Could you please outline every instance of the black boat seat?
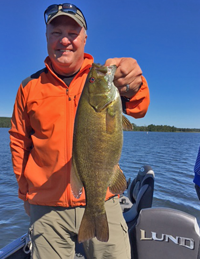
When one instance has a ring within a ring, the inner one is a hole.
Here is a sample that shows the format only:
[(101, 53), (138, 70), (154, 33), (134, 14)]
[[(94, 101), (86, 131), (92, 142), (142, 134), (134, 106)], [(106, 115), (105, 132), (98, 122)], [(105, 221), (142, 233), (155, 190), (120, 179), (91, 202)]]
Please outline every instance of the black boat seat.
[(136, 226), (132, 228), (131, 235), (131, 242), (133, 246), (132, 253), (132, 258), (137, 259), (195, 259), (199, 259), (200, 233), (199, 226), (195, 217), (184, 212), (178, 210), (167, 208), (149, 208), (141, 210)]
[(139, 171), (137, 176), (129, 186), (127, 191), (127, 195), (129, 199), (132, 203), (133, 204), (131, 208), (123, 214), (128, 226), (133, 224), (133, 221), (136, 221), (137, 218), (141, 209), (148, 208), (152, 206), (153, 195), (154, 187), (154, 173), (151, 167), (147, 165), (146, 165), (142, 167), (141, 167)]

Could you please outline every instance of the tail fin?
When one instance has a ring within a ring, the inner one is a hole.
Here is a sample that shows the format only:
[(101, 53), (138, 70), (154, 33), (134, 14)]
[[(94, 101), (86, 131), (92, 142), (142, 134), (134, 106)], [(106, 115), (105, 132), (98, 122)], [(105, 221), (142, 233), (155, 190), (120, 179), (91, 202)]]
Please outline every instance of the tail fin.
[(109, 237), (109, 232), (107, 218), (106, 213), (98, 215), (95, 216), (90, 214), (85, 210), (85, 212), (82, 219), (78, 235), (78, 242), (80, 243), (93, 238), (96, 237), (99, 241), (106, 242), (108, 241)]

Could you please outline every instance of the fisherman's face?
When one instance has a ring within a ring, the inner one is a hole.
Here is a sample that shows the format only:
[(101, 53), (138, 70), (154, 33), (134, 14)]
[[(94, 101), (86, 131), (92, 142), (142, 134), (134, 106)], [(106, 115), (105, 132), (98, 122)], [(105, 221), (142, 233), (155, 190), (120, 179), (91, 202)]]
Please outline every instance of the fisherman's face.
[(71, 18), (67, 16), (60, 16), (56, 18), (48, 25), (46, 30), (47, 46), (49, 56), (52, 62), (53, 68), (56, 73), (63, 75), (68, 75), (73, 74), (79, 70), (83, 62), (84, 58), (84, 49), (86, 42), (87, 37), (85, 29), (81, 27)]

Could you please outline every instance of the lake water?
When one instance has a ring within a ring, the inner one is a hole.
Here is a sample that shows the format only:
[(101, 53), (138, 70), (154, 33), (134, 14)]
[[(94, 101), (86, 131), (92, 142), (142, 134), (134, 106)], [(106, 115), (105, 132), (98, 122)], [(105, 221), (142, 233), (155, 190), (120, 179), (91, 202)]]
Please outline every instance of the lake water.
[[(147, 164), (151, 166), (155, 174), (155, 185), (153, 206), (168, 207), (178, 209), (188, 213), (196, 217), (200, 224), (200, 202), (197, 198), (193, 182), (193, 170), (200, 142), (200, 133), (178, 133), (136, 132), (124, 132), (124, 142), (120, 164), (127, 178), (135, 178), (141, 166)], [(1, 232), (0, 239), (0, 248), (27, 232), (29, 223), (29, 219), (26, 215), (23, 208), (23, 202), (18, 197), (18, 188), (14, 174), (12, 169), (8, 129), (0, 128), (0, 228)]]

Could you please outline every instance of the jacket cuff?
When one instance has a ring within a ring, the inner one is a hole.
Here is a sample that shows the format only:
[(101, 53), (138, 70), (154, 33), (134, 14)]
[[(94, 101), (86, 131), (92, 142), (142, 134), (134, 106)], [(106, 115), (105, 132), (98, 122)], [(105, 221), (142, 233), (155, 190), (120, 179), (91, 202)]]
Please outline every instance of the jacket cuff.
[(18, 197), (24, 201), (27, 201), (28, 200), (27, 196), (27, 192), (26, 194), (22, 194), (19, 189), (18, 192)]

